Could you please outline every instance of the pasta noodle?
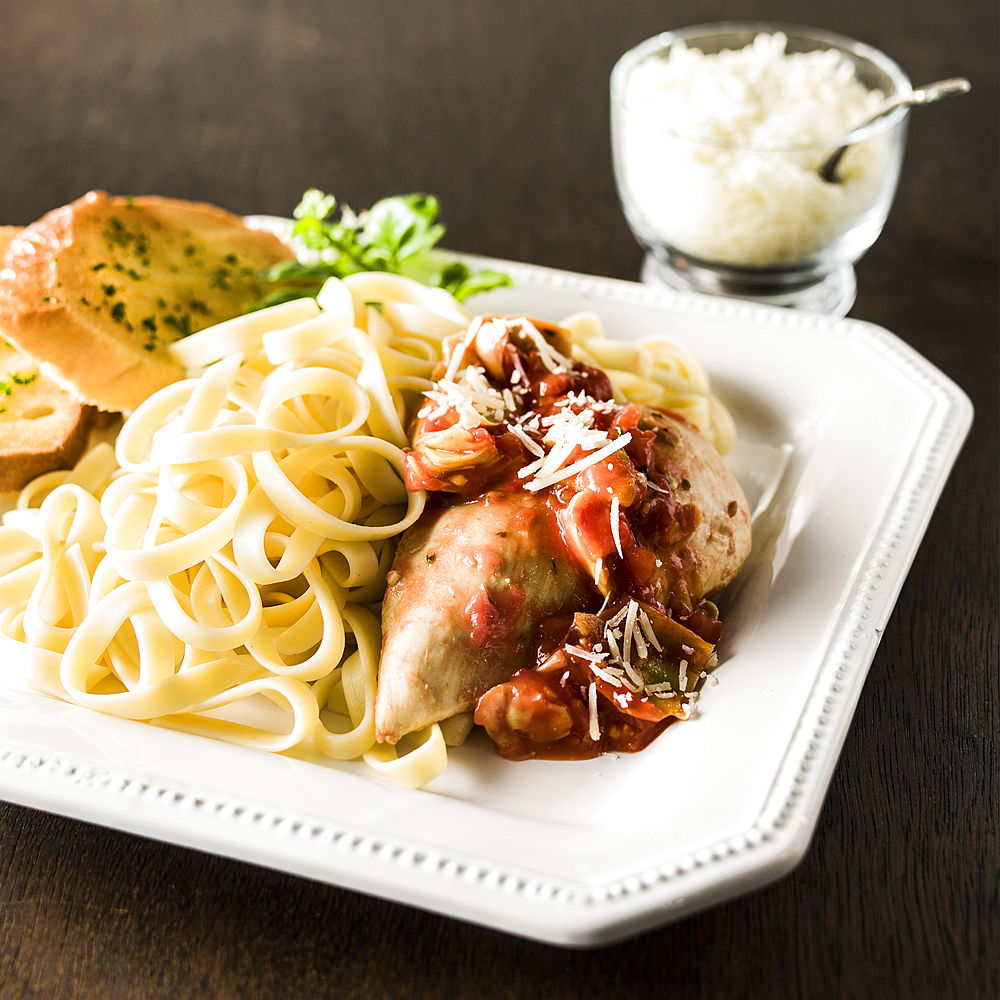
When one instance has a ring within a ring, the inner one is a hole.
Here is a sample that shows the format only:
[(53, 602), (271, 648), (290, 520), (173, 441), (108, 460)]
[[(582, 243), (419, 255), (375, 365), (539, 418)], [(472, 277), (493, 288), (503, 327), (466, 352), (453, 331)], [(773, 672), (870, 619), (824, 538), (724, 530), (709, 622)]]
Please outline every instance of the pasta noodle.
[[(397, 536), (420, 516), (426, 496), (403, 487), (405, 427), (442, 356), (441, 340), (466, 328), (471, 318), (451, 295), (399, 276), (364, 273), (326, 283), (317, 300), (300, 299), (220, 324), (175, 343), (170, 350), (189, 376), (151, 395), (123, 425), (115, 446), (96, 445), (72, 471), (47, 473), (26, 486), (0, 528), (0, 637), (5, 659), (33, 688), (97, 711), (269, 751), (290, 752), (306, 741), (326, 757), (363, 760), (391, 781), (417, 788), (440, 773), (447, 762), (445, 736), (437, 724), (413, 736), (408, 754), (375, 742), (374, 706), (381, 641), (379, 610)], [(677, 408), (724, 451), (733, 440), (732, 419), (710, 391), (705, 373), (685, 348), (664, 339), (634, 346), (606, 339), (597, 316), (587, 312), (563, 321), (572, 336), (574, 357), (606, 368), (619, 399)], [(277, 706), (286, 723), (281, 731), (254, 719), (270, 714), (247, 710), (262, 698)], [(460, 741), (469, 727), (444, 725), (451, 742)]]
[(605, 369), (608, 374), (618, 402), (634, 402), (671, 409), (686, 417), (722, 455), (730, 451), (735, 440), (735, 424), (727, 409), (711, 390), (708, 377), (699, 361), (685, 346), (667, 337), (654, 336), (633, 344), (607, 339), (599, 315), (591, 311), (570, 315), (559, 324), (569, 331), (573, 342), (573, 358)]

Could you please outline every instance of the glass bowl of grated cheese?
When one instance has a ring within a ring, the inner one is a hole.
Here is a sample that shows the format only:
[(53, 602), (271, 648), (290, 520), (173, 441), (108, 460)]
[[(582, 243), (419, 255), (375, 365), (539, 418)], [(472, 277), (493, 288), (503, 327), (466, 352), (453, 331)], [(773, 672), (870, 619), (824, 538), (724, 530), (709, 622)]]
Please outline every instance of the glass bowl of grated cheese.
[[(905, 143), (907, 108), (898, 108), (866, 127), (854, 128), (885, 98), (911, 92), (910, 79), (892, 59), (870, 46), (822, 30), (769, 24), (722, 23), (666, 32), (633, 48), (620, 59), (611, 76), (612, 142), (616, 180), (626, 218), (635, 236), (647, 250), (642, 277), (648, 282), (844, 316), (855, 300), (854, 265), (881, 233), (896, 189)], [(834, 152), (847, 146), (832, 181), (824, 180), (818, 171)]]

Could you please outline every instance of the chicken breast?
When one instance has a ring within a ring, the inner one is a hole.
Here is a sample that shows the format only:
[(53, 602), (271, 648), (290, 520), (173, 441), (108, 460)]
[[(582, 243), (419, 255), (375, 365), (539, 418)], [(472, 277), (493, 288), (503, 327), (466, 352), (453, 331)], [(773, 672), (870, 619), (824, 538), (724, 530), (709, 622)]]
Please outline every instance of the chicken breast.
[(427, 510), (419, 522), (404, 533), (388, 581), (389, 585), (383, 604), (383, 648), (376, 705), (377, 739), (394, 743), (404, 734), (472, 709), (481, 694), (522, 667), (531, 666), (538, 625), (546, 618), (570, 606), (583, 603), (594, 592), (560, 540), (554, 514), (538, 497), (525, 493), (487, 496), (477, 502)]
[[(383, 652), (376, 698), (376, 736), (393, 743), (407, 733), (473, 709), (503, 753), (520, 758), (542, 754), (587, 756), (609, 748), (636, 749), (668, 715), (686, 717), (722, 627), (708, 598), (738, 571), (750, 548), (750, 520), (742, 490), (713, 447), (683, 417), (670, 411), (616, 401), (607, 372), (572, 357), (567, 331), (523, 316), (475, 318), (467, 331), (447, 340), (436, 383), (415, 416), (406, 467), (406, 488), (430, 490), (436, 498), (402, 538), (383, 605)], [(573, 622), (591, 621), (593, 628), (575, 629)], [(683, 681), (696, 659), (697, 677)]]
[[(476, 501), (430, 510), (402, 537), (383, 606), (383, 652), (376, 705), (377, 738), (394, 743), (404, 734), (471, 709), (485, 692), (524, 667), (534, 667), (539, 629), (554, 615), (598, 609), (615, 584), (601, 564), (614, 558), (615, 546), (607, 521), (610, 502), (605, 485), (590, 478), (581, 483), (574, 499), (594, 497), (594, 503), (549, 505), (544, 496), (523, 492), (491, 493)], [(644, 590), (666, 608), (680, 600), (692, 607), (730, 582), (750, 550), (750, 519), (742, 489), (717, 452), (681, 416), (647, 407), (639, 426), (657, 431), (652, 447), (658, 469), (671, 484), (679, 512), (667, 527), (656, 530), (645, 541), (655, 560)]]
[(675, 499), (683, 505), (692, 505), (698, 512), (699, 520), (694, 532), (674, 545), (653, 544), (653, 551), (664, 565), (658, 568), (654, 578), (655, 595), (661, 600), (670, 589), (669, 554), (693, 563), (688, 579), (692, 600), (696, 602), (721, 590), (732, 580), (749, 554), (751, 546), (751, 526), (749, 509), (741, 486), (715, 449), (682, 417), (670, 411), (643, 406), (644, 417), (640, 425), (657, 428), (654, 450), (659, 468), (664, 471), (673, 488)]

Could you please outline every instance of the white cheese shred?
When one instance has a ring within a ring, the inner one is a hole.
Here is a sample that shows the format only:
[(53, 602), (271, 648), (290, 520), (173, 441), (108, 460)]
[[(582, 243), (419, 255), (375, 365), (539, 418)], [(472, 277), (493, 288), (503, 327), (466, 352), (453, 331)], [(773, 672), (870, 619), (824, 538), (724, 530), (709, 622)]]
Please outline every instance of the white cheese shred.
[(655, 696), (662, 696), (674, 694), (672, 686), (669, 682), (665, 681), (652, 684), (648, 684), (645, 689), (646, 693)]
[(594, 663), (590, 666), (593, 674), (613, 687), (619, 688), (623, 686), (621, 678), (609, 670), (607, 670)]
[(481, 317), (476, 317), (470, 325), (460, 344), (455, 347), (454, 352), (449, 360), (449, 365), (441, 381), (453, 381), (467, 349), (471, 344), (482, 325)]
[(587, 660), (593, 664), (599, 664), (605, 659), (606, 654), (596, 653), (575, 645), (567, 644), (564, 648), (570, 653)]
[(624, 605), (607, 623), (607, 628), (614, 628), (624, 620), (628, 612), (628, 605)]
[(656, 636), (650, 620), (645, 610), (640, 610), (638, 618), (643, 632), (650, 645), (659, 652), (663, 651), (661, 646)]
[(573, 476), (613, 453), (622, 449), (631, 441), (631, 433), (625, 433), (600, 450), (584, 457), (571, 465), (556, 472), (544, 479), (536, 478), (524, 485), (527, 490), (534, 492), (555, 484)]
[(646, 659), (648, 654), (648, 648), (643, 637), (640, 629), (633, 629), (632, 638), (635, 644), (639, 659)]
[(589, 686), (589, 693), (588, 693), (590, 724), (589, 730), (591, 739), (595, 741), (599, 740), (601, 735), (597, 710), (597, 689), (596, 682), (591, 682)]
[(544, 449), (526, 433), (526, 431), (517, 423), (507, 423), (507, 428), (525, 447), (530, 453), (540, 458), (544, 457), (545, 453)]
[(628, 605), (624, 628), (623, 649), (624, 653), (623, 660), (627, 667), (630, 661), (630, 657), (631, 647), (634, 635), (635, 625), (638, 609), (638, 604), (634, 600), (630, 600)]
[(620, 534), (619, 513), (619, 498), (615, 495), (611, 501), (610, 514), (610, 521), (612, 534), (619, 557), (624, 558), (622, 547)]
[(622, 658), (621, 651), (615, 636), (609, 629), (605, 636), (609, 645), (613, 659), (622, 663)]
[(623, 666), (627, 676), (635, 688), (635, 694), (643, 691), (645, 687), (645, 683), (644, 679), (630, 663), (623, 661)]
[(524, 336), (534, 344), (538, 351), (539, 358), (548, 370), (555, 373), (567, 370), (572, 367), (572, 360), (566, 357), (554, 349), (545, 339), (542, 333), (525, 317), (521, 317), (511, 322), (512, 327), (515, 322)]

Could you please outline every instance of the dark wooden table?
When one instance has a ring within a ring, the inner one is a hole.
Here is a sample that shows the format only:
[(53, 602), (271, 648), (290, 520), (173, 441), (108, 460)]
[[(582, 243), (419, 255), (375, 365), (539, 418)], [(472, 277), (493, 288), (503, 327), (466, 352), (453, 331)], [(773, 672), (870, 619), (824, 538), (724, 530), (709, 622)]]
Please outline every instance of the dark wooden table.
[(25, 224), (92, 188), (195, 198), (243, 212), (288, 213), (304, 188), (317, 184), (359, 208), (386, 194), (421, 189), (441, 196), (451, 247), (625, 279), (637, 276), (640, 255), (618, 208), (609, 159), (607, 79), (615, 58), (642, 38), (681, 24), (765, 16), (824, 27), (871, 42), (895, 57), (918, 83), (964, 73), (974, 82), (971, 96), (914, 114), (900, 192), (883, 236), (858, 267), (859, 293), (852, 315), (892, 329), (961, 385), (976, 403), (976, 421), (882, 639), (809, 853), (793, 874), (771, 887), (627, 943), (591, 953), (563, 951), (282, 874), (3, 804), (0, 903), (0, 994), (4, 998), (321, 998), (733, 997), (972, 998), (998, 996), (997, 831), (997, 220), (997, 12), (995, 3), (873, 0), (836, 7), (815, 0), (681, 4), (678, 0), (245, 0), (2, 0), (1, 222)]

